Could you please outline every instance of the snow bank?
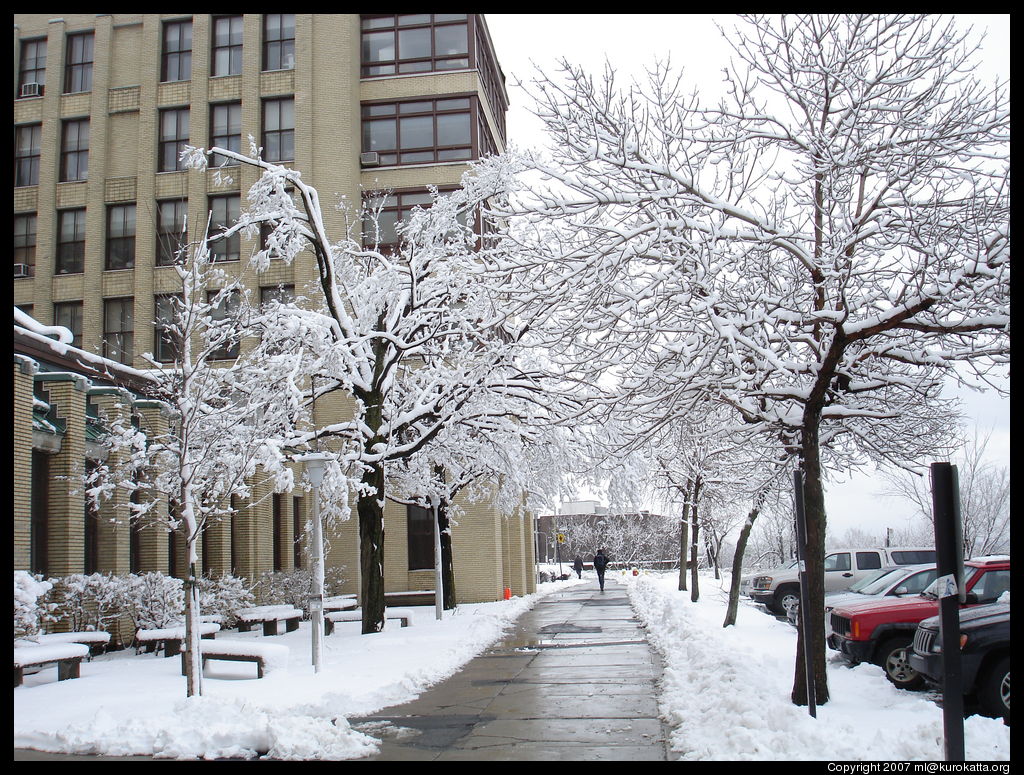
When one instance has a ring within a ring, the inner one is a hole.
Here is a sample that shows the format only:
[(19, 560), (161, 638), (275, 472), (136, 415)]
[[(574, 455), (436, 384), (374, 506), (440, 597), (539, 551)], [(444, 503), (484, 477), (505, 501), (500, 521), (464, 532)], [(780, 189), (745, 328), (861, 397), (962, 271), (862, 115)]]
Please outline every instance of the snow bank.
[[(661, 706), (663, 716), (674, 728), (670, 746), (685, 760), (943, 760), (942, 712), (928, 694), (902, 691), (889, 684), (880, 668), (868, 664), (850, 668), (836, 658), (828, 663), (830, 701), (817, 709), (817, 720), (789, 701), (795, 669), (796, 631), (750, 604), (740, 604), (736, 626), (724, 628), (728, 582), (701, 578), (701, 601), (692, 604), (688, 592), (677, 591), (677, 578), (647, 575), (637, 578), (623, 577), (635, 610), (648, 629), (650, 640), (665, 660)], [(1009, 760), (1011, 731), (999, 721), (974, 715), (965, 721), (966, 752), (968, 760)]]

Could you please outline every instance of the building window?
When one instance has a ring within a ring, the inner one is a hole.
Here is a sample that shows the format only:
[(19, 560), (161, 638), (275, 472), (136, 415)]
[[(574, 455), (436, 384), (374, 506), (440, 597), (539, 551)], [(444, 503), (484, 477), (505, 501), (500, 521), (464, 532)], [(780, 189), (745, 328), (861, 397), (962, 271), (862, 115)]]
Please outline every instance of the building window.
[(163, 51), (161, 65), (161, 82), (169, 82), (191, 80), (192, 44), (192, 20), (186, 21), (168, 22), (164, 24)]
[(434, 551), (433, 518), (432, 510), (420, 506), (408, 505), (407, 510), (409, 571), (434, 569)]
[(62, 138), (60, 172), (59, 180), (63, 182), (80, 181), (88, 180), (89, 119), (64, 121), (62, 128)]
[(292, 69), (294, 65), (295, 35), (295, 14), (265, 14), (263, 26), (263, 71)]
[[(220, 302), (211, 311), (211, 316), (215, 328), (221, 321), (226, 321), (229, 329), (234, 327), (233, 322), (236, 318), (240, 307), (241, 295), (239, 290), (232, 290), (221, 298)], [(216, 360), (230, 360), (238, 357), (240, 340), (232, 335), (221, 346), (212, 352), (211, 357)], [(209, 291), (207, 295), (207, 303), (213, 303), (220, 291)]]
[(65, 93), (87, 92), (92, 90), (93, 57), (94, 47), (94, 32), (72, 34), (67, 36), (67, 53), (65, 67)]
[(134, 268), (135, 254), (136, 219), (136, 204), (111, 205), (108, 209), (107, 235), (106, 248), (106, 270), (130, 269)]
[(72, 346), (82, 349), (82, 327), (83, 301), (56, 302), (53, 307), (54, 325), (66, 327), (73, 335)]
[(366, 16), (362, 17), (362, 76), (392, 75), (468, 68), (470, 64), (469, 37), (469, 18), (467, 14), (402, 14), (397, 15)]
[(288, 304), (294, 301), (295, 297), (295, 287), (292, 283), (273, 286), (265, 286), (260, 288), (260, 301), (261, 309), (266, 309), (271, 303)]
[(34, 276), (36, 250), (37, 218), (35, 213), (14, 215), (14, 248), (13, 262), (15, 266), (14, 276)]
[(103, 353), (104, 357), (126, 364), (131, 364), (133, 352), (134, 316), (134, 301), (131, 297), (104, 300), (104, 312)]
[(283, 511), (283, 500), (285, 496), (275, 492), (272, 496), (272, 509), (273, 531), (272, 539), (273, 569), (275, 573), (284, 570), (285, 556), (282, 548), (283, 544), (282, 540), (285, 527)]
[(15, 127), (15, 186), (29, 186), (38, 185), (41, 150), (41, 124), (34, 124)]
[(470, 96), (394, 103), (369, 104), (362, 106), (363, 152), (376, 151), (379, 155), (379, 164), (386, 165), (431, 163), (474, 159), (473, 132), (473, 110), (475, 102)]
[(47, 43), (45, 39), (27, 40), (22, 42), (19, 73), (19, 88), (18, 97), (40, 96), (44, 93)]
[(181, 351), (181, 339), (174, 327), (178, 319), (178, 310), (181, 303), (181, 296), (177, 294), (167, 294), (154, 296), (154, 360), (163, 363), (170, 363), (175, 361), (179, 358)]
[(304, 543), (303, 539), (304, 531), (304, 509), (302, 497), (293, 497), (293, 560), (294, 568), (299, 569), (303, 568), (303, 553)]
[(214, 19), (213, 41), (212, 76), (238, 75), (242, 72), (242, 54), (243, 16), (232, 16), (218, 17)]
[(188, 244), (187, 221), (187, 199), (181, 199), (157, 201), (156, 246), (156, 266), (172, 266), (178, 261), (180, 251)]
[(264, 160), (275, 162), (291, 160), (295, 159), (294, 136), (294, 97), (263, 100), (263, 134), (262, 141)]
[(175, 171), (185, 169), (180, 156), (189, 140), (189, 126), (190, 112), (188, 108), (174, 108), (160, 111), (159, 157), (158, 164), (158, 172)]
[[(379, 250), (397, 248), (401, 241), (396, 227), (417, 207), (428, 208), (433, 204), (434, 199), (429, 191), (422, 189), (417, 190), (383, 193), (371, 193), (366, 197), (363, 221), (363, 240), (365, 245), (375, 247)], [(459, 215), (459, 221), (463, 226), (469, 223), (469, 213)], [(439, 192), (439, 196), (444, 196), (454, 189)]]
[[(240, 195), (235, 195), (209, 197), (209, 209), (211, 213), (211, 226), (214, 233), (234, 226), (240, 216)], [(236, 232), (230, 236), (211, 239), (210, 246), (212, 257), (215, 262), (240, 260), (240, 234)]]
[[(83, 569), (85, 574), (90, 575), (99, 571), (99, 550), (98, 546), (100, 514), (94, 500), (86, 496), (83, 511), (84, 524), (83, 539)], [(93, 473), (98, 466), (95, 461), (87, 459), (85, 463), (85, 471), (87, 476)]]
[(50, 455), (34, 448), (31, 452), (31, 485), (30, 570), (34, 573), (48, 575), (49, 513)]
[(84, 208), (70, 210), (66, 210), (58, 212), (58, 236), (55, 274), (63, 274), (80, 273), (84, 270), (86, 212)]
[[(237, 153), (241, 153), (241, 103), (236, 102), (215, 105), (211, 106), (211, 122), (210, 141), (211, 147), (217, 147)], [(238, 165), (237, 161), (215, 153), (210, 162), (212, 166)]]

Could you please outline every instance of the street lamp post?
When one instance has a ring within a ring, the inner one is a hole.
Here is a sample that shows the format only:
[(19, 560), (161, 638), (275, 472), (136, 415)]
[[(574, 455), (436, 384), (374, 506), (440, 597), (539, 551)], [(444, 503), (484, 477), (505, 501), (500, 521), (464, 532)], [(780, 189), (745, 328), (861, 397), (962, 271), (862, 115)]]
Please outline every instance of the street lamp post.
[(312, 486), (312, 516), (313, 528), (311, 557), (313, 589), (309, 599), (312, 640), (312, 662), (315, 672), (320, 672), (324, 642), (324, 618), (323, 614), (325, 573), (324, 568), (324, 554), (320, 500), (320, 488), (329, 455), (317, 452), (300, 456), (299, 460), (304, 463), (306, 472)]
[(436, 618), (439, 622), (443, 617), (443, 569), (441, 547), (439, 519), (439, 496), (435, 494), (431, 496), (433, 520), (435, 566), (435, 608)]

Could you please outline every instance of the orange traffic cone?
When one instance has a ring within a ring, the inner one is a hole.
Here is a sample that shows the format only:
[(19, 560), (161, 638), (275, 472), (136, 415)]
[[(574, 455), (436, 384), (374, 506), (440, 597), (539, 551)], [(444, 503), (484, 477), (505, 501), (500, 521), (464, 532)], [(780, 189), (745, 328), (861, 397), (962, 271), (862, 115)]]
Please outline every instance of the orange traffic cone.
[(511, 598), (511, 589), (507, 587), (504, 590), (504, 599), (506, 600), (510, 600)]

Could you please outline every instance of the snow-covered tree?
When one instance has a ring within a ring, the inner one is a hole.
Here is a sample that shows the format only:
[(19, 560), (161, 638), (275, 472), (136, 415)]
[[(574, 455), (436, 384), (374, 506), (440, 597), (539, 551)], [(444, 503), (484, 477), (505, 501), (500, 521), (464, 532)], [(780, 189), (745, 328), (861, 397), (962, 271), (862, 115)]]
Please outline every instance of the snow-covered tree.
[(484, 202), (504, 196), (516, 168), (508, 161), (495, 162), (480, 174), (467, 174), (459, 191), (436, 198), (429, 210), (416, 209), (399, 228), (401, 245), (380, 245), (379, 202), (373, 198), (350, 220), (346, 233), (330, 235), (317, 191), (302, 180), (300, 172), (259, 159), (258, 151), (249, 156), (215, 148), (187, 150), (190, 166), (203, 168), (210, 152), (259, 169), (262, 175), (248, 193), (249, 207), (225, 235), (266, 225), (272, 229), (265, 248), (253, 257), (258, 269), (267, 264), (271, 253), (289, 263), (306, 250), (314, 258), (322, 296), (313, 310), (298, 318), (294, 332), (311, 352), (302, 369), (311, 400), (337, 393), (354, 399), (354, 415), (316, 423), (292, 440), (298, 444), (323, 444), (337, 462), (335, 470), (344, 481), (334, 486), (340, 491), (353, 490), (359, 524), (362, 632), (378, 632), (384, 624), (384, 576), (383, 517), (388, 467), (422, 449), (443, 431), (481, 409), (472, 399), (480, 395), (511, 395), (535, 401), (548, 400), (540, 372), (518, 366), (519, 345), (530, 320), (515, 321), (497, 304), (495, 287), (470, 222)]
[[(947, 20), (931, 16), (859, 15), (743, 16), (743, 28), (728, 37), (735, 59), (725, 74), (726, 96), (709, 108), (683, 92), (685, 81), (666, 66), (653, 66), (646, 83), (619, 89), (612, 72), (597, 80), (567, 63), (560, 78), (545, 74), (529, 87), (551, 140), (551, 157), (533, 164), (544, 179), (517, 211), (530, 219), (516, 234), (525, 266), (546, 262), (548, 288), (565, 287), (578, 294), (573, 317), (551, 318), (573, 341), (556, 352), (589, 384), (613, 377), (622, 400), (659, 404), (663, 422), (708, 399), (730, 407), (741, 420), (787, 435), (800, 457), (805, 483), (814, 669), (820, 703), (828, 700), (823, 632), (824, 480), (829, 470), (868, 464), (908, 466), (941, 448), (958, 411), (939, 394), (949, 378), (985, 386), (1009, 359), (1009, 109), (1007, 84), (981, 84), (974, 75), (975, 46)], [(806, 702), (802, 647), (798, 647), (793, 700)], [(520, 301), (530, 303), (526, 283)]]
[(267, 481), (278, 492), (292, 488), (292, 473), (286, 466), (286, 443), (301, 414), (301, 395), (288, 391), (302, 351), (279, 352), (271, 358), (240, 348), (243, 338), (259, 336), (266, 322), (248, 305), (246, 290), (216, 267), (208, 236), (181, 251), (175, 269), (180, 280), (180, 295), (169, 296), (156, 322), (164, 347), (159, 361), (148, 355), (149, 398), (162, 402), (170, 417), (167, 430), (139, 428), (122, 417), (112, 421), (106, 443), (113, 453), (89, 475), (87, 494), (97, 504), (120, 488), (134, 493), (127, 518), (181, 532), (186, 544), (185, 623), (188, 658), (186, 664), (187, 696), (202, 694), (202, 675), (199, 648), (199, 579), (197, 541), (210, 525), (232, 514), (231, 496), (247, 498), (253, 495), (253, 483)]

